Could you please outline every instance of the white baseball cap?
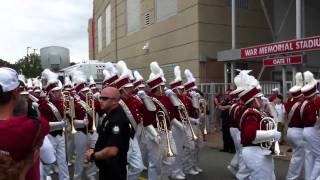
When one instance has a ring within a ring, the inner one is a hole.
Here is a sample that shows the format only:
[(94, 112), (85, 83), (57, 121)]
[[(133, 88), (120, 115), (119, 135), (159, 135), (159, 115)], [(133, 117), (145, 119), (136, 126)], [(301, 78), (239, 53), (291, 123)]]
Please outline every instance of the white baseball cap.
[(18, 75), (16, 71), (10, 68), (4, 67), (0, 67), (0, 86), (2, 90), (2, 92), (7, 92), (11, 91), (15, 89), (20, 85), (20, 81), (18, 79)]

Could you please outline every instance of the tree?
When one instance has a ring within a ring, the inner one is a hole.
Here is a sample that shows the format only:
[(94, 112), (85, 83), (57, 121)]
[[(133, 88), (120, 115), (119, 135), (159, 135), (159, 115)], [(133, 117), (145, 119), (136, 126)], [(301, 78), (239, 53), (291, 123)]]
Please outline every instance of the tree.
[(26, 56), (24, 57), (14, 64), (15, 69), (20, 73), (24, 74), (26, 78), (31, 78), (39, 76), (41, 76), (41, 72), (43, 71), (41, 63), (40, 56), (37, 54), (31, 53), (27, 58)]
[(4, 67), (2, 66), (7, 67), (11, 67), (12, 69), (13, 65), (8, 62), (4, 60), (0, 59), (0, 67)]

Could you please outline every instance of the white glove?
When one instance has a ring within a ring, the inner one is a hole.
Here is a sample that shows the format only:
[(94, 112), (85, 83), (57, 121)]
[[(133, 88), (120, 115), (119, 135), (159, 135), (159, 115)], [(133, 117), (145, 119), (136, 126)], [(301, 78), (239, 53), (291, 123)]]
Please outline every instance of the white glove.
[(154, 140), (155, 143), (159, 145), (161, 141), (161, 137), (158, 135), (156, 136), (155, 136), (153, 140)]
[(88, 118), (84, 118), (83, 122), (86, 127), (89, 123), (89, 122)]
[(281, 132), (277, 131), (274, 131), (274, 137), (275, 141), (279, 141), (280, 140), (282, 136)]
[(194, 91), (191, 91), (189, 92), (190, 96), (195, 97), (200, 97), (200, 94)]
[(142, 99), (147, 96), (145, 92), (146, 91), (139, 90), (137, 93), (138, 96)]
[(170, 96), (171, 95), (175, 93), (170, 89), (167, 89), (165, 92), (166, 96)]

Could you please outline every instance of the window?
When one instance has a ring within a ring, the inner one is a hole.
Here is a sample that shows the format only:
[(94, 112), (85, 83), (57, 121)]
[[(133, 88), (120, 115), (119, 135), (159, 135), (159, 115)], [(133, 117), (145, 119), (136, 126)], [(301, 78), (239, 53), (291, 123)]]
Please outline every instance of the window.
[(101, 51), (102, 49), (102, 20), (101, 15), (98, 19), (98, 51)]
[(177, 0), (156, 0), (156, 15), (157, 21), (161, 21), (166, 19), (177, 14)]
[(127, 32), (129, 33), (138, 31), (140, 27), (140, 0), (127, 0)]
[(110, 2), (106, 9), (106, 46), (108, 46), (111, 42), (111, 9)]

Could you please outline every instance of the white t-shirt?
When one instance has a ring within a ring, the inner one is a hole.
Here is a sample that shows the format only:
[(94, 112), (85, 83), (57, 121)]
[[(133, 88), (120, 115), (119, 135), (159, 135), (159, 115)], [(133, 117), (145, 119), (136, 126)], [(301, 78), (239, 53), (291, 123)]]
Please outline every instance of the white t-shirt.
[(283, 123), (284, 121), (285, 112), (285, 108), (283, 104), (281, 103), (282, 104), (277, 104), (276, 103), (275, 108), (277, 112), (277, 118), (274, 119), (277, 119), (277, 123), (279, 122)]

